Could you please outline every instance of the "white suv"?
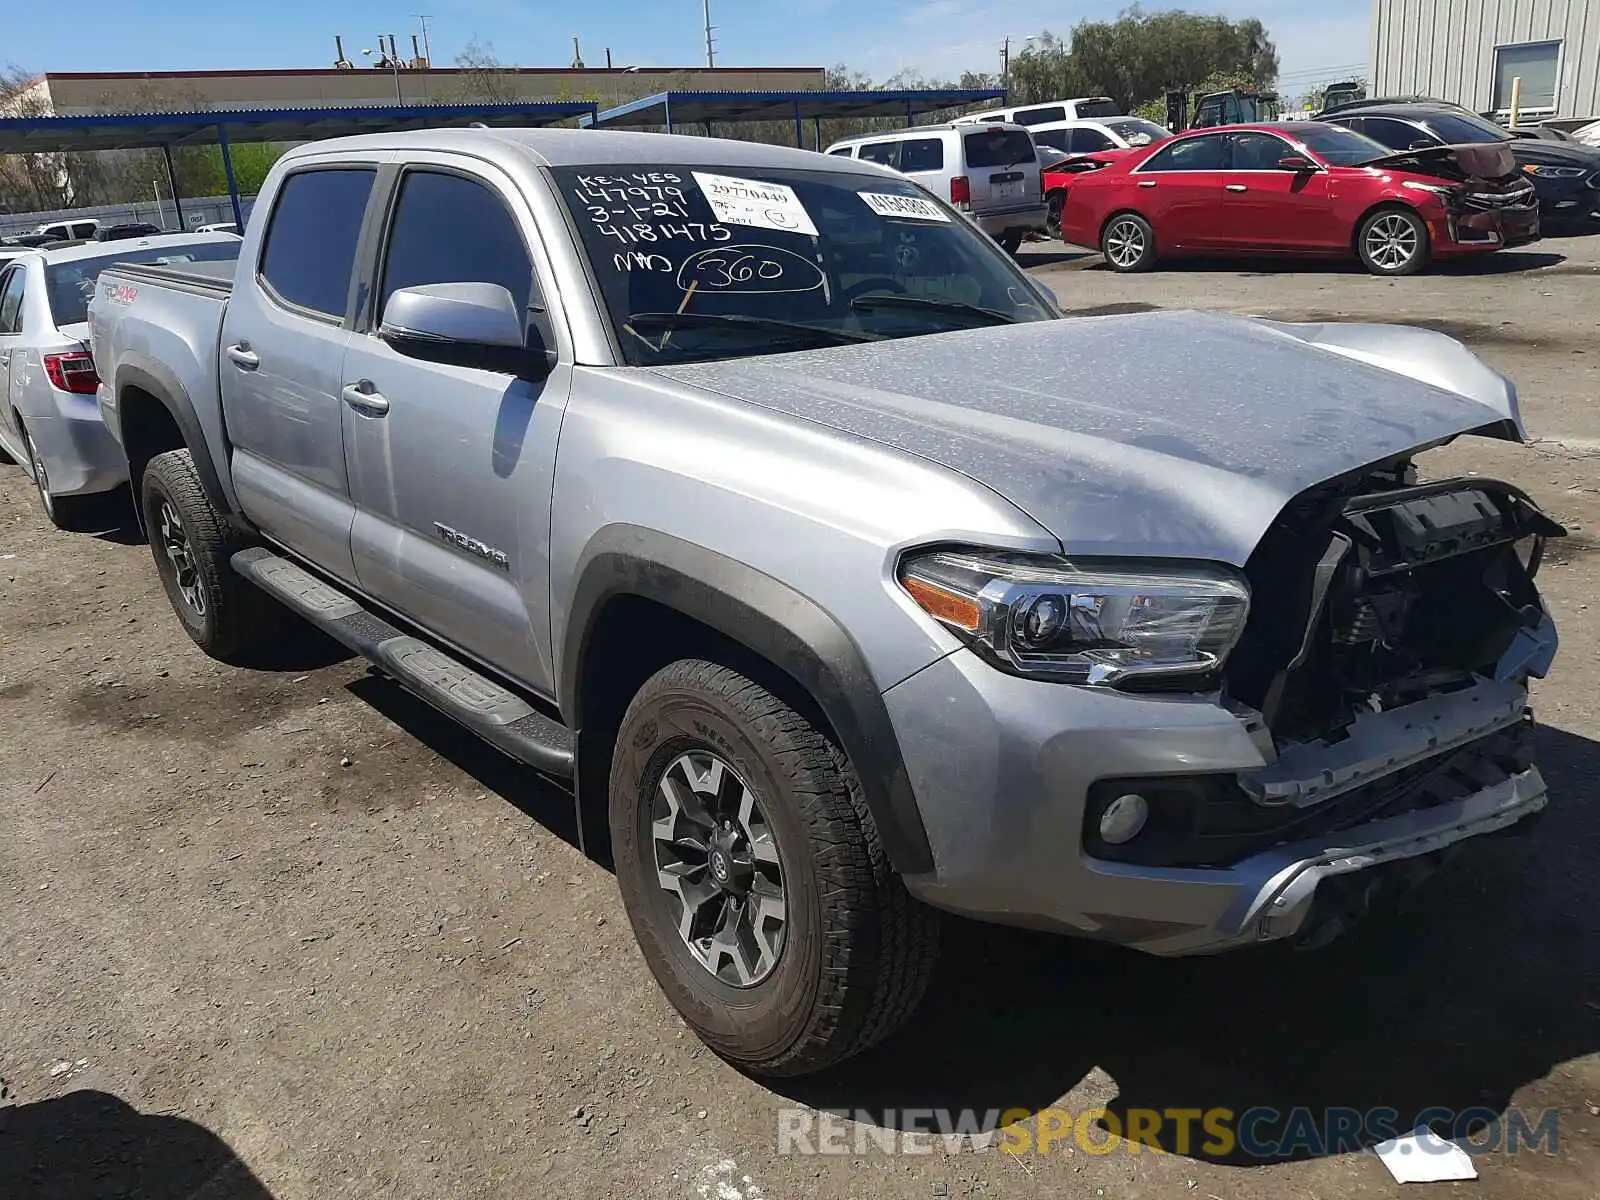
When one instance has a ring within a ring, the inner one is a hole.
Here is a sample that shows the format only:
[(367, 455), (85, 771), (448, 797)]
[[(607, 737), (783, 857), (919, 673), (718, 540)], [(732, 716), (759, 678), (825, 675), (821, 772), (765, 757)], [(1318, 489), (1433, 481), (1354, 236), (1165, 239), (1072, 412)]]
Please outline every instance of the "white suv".
[(962, 212), (1012, 254), (1031, 231), (1045, 231), (1047, 213), (1035, 145), (1027, 130), (1012, 124), (986, 124), (977, 129), (970, 123), (911, 127), (887, 133), (850, 137), (828, 147), (826, 153), (874, 162), (905, 174)]
[(1110, 97), (1100, 96), (1050, 101), (1039, 104), (984, 111), (956, 118), (954, 123), (963, 124), (1003, 122), (1031, 127), (1072, 120), (1097, 119), (1122, 115), (1120, 108)]

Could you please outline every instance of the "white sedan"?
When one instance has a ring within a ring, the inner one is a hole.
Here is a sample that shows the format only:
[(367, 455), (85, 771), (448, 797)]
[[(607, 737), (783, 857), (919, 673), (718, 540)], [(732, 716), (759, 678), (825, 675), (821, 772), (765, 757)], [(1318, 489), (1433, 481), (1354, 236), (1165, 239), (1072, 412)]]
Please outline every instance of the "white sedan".
[(27, 252), (0, 267), (0, 452), (21, 463), (33, 482), (46, 517), (59, 528), (72, 528), (92, 507), (92, 499), (116, 488), (126, 480), (126, 465), (119, 447), (103, 425), (96, 397), (99, 380), (88, 344), (87, 306), (101, 270), (114, 262), (175, 263), (236, 259), (241, 242), (234, 236), (175, 234), (109, 243), (95, 243)]

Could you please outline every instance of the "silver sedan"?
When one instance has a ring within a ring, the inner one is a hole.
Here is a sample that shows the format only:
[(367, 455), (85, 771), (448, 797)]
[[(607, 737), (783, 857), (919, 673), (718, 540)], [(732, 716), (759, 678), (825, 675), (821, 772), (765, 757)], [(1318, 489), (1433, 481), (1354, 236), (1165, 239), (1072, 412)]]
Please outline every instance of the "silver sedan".
[(119, 448), (102, 423), (96, 399), (99, 381), (88, 343), (87, 306), (101, 270), (114, 262), (177, 263), (236, 259), (242, 241), (231, 235), (177, 234), (109, 244), (99, 243), (32, 251), (0, 265), (0, 462), (5, 454), (22, 464), (34, 483), (45, 514), (58, 528), (71, 528), (92, 510), (93, 499), (120, 486), (126, 480), (126, 466)]

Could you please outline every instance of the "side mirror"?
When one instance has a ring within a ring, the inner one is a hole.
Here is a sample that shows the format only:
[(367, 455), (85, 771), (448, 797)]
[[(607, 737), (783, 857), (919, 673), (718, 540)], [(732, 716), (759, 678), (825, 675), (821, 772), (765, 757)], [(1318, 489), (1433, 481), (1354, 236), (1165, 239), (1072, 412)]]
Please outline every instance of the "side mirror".
[(1408, 151), (1414, 151), (1430, 149), (1438, 144), (1428, 139), (1418, 139), (1413, 141), (1407, 146)]
[(1278, 170), (1300, 173), (1315, 172), (1318, 168), (1310, 159), (1303, 155), (1297, 154), (1289, 154), (1280, 158), (1277, 163)]
[(526, 377), (547, 376), (555, 362), (555, 352), (546, 347), (536, 328), (530, 330), (508, 289), (496, 284), (471, 282), (434, 284), (398, 289), (389, 296), (377, 335), (396, 352), (423, 360), (504, 372)]

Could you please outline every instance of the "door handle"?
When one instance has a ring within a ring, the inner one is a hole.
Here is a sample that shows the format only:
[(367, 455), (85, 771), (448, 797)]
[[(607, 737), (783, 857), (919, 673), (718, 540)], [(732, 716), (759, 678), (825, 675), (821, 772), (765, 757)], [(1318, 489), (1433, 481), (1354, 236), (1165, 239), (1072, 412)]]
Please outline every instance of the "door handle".
[(1157, 185), (1157, 181), (1153, 180), (1143, 180), (1138, 182), (1138, 187), (1143, 188), (1155, 188)]
[(259, 356), (249, 348), (248, 342), (242, 342), (226, 348), (225, 352), (228, 358), (237, 366), (243, 369), (250, 370), (256, 369), (259, 365)]
[(361, 380), (356, 383), (344, 385), (340, 394), (346, 403), (357, 410), (373, 416), (384, 416), (389, 410), (389, 403), (383, 395), (374, 390), (370, 380)]
[(1247, 185), (1243, 184), (1228, 184), (1225, 191), (1237, 193), (1242, 193), (1248, 190)]

